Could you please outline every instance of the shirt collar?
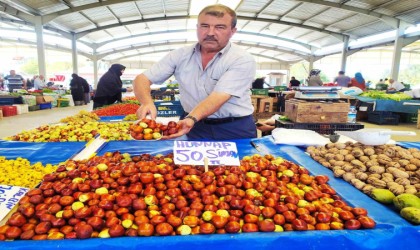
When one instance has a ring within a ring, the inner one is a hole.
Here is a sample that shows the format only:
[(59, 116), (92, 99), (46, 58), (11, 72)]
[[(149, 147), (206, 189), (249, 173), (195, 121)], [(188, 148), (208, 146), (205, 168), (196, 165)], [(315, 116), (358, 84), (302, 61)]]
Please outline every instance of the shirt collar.
[[(231, 42), (228, 42), (226, 46), (221, 50), (217, 53), (219, 54), (223, 54), (229, 51), (229, 50), (232, 46)], [(198, 42), (195, 46), (193, 51), (195, 52), (199, 52), (200, 50), (201, 45)]]

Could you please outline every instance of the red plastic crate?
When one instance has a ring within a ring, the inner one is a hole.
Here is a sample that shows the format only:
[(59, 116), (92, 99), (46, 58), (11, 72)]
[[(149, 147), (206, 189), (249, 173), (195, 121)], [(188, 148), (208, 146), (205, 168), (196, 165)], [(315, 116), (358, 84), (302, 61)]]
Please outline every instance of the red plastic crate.
[(15, 106), (0, 106), (1, 110), (2, 108), (3, 115), (4, 117), (13, 116), (17, 115), (17, 107)]

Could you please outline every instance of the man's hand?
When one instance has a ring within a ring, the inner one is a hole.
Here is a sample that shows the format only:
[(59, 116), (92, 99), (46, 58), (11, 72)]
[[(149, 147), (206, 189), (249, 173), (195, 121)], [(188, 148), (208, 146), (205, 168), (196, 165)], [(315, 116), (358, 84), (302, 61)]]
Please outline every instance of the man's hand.
[(126, 90), (128, 92), (132, 92), (134, 90), (130, 87), (127, 87)]
[(156, 107), (153, 102), (149, 104), (142, 104), (138, 110), (137, 110), (136, 114), (139, 119), (143, 119), (144, 118), (148, 115), (150, 115), (150, 119), (155, 120), (157, 115), (157, 112)]
[(163, 140), (168, 139), (173, 139), (181, 136), (186, 134), (192, 129), (194, 125), (194, 121), (190, 119), (183, 119), (185, 120), (181, 120), (178, 122), (179, 128), (178, 132), (174, 134), (167, 136), (163, 136), (162, 138)]

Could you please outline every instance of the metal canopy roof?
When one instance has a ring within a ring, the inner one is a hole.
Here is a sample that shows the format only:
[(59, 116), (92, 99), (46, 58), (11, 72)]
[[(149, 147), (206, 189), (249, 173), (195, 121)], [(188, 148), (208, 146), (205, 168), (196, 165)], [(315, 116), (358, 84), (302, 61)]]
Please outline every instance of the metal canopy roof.
[[(196, 17), (189, 13), (192, 2), (198, 0), (142, 0), (138, 1), (124, 0), (0, 0), (0, 30), (34, 31), (34, 22), (40, 19), (44, 27), (44, 35), (54, 35), (57, 39), (45, 39), (46, 46), (61, 49), (71, 48), (71, 42), (58, 40), (57, 35), (69, 39), (74, 36), (77, 38), (79, 53), (87, 56), (96, 55), (98, 59), (109, 60), (120, 60), (136, 56), (147, 57), (157, 60), (166, 52), (196, 41), (195, 31)], [(280, 62), (293, 63), (314, 55), (323, 56), (332, 52), (322, 52), (321, 48), (335, 45), (342, 46), (346, 36), (352, 41), (374, 35), (396, 30), (399, 26), (410, 27), (420, 23), (420, 0), (242, 0), (235, 9), (238, 16), (237, 33), (231, 39), (257, 57), (259, 62)], [(33, 43), (37, 40), (34, 36), (18, 41), (24, 43)], [(1, 31), (0, 42), (10, 42), (14, 40), (4, 36)], [(395, 37), (385, 39), (386, 43), (392, 42)], [(413, 40), (417, 40), (420, 35), (416, 34)], [(418, 45), (411, 48), (418, 49)]]

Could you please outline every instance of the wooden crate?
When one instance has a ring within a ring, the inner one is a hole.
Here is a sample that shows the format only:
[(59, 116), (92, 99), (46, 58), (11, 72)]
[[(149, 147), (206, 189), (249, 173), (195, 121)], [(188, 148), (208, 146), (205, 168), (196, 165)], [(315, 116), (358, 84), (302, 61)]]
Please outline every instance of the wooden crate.
[(418, 111), (417, 127), (418, 128), (420, 129), (420, 108)]
[(347, 123), (348, 112), (350, 107), (350, 104), (346, 102), (332, 102), (310, 101), (300, 100), (294, 99), (290, 99), (285, 101), (285, 114), (291, 121), (299, 123)]

